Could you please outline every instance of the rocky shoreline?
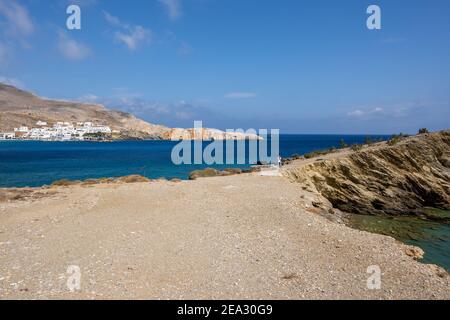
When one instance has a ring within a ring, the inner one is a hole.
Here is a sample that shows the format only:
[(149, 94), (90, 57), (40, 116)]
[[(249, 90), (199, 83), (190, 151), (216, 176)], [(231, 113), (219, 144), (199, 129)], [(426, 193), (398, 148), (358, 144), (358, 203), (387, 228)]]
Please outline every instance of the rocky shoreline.
[(393, 216), (404, 215), (417, 215), (449, 224), (450, 220), (446, 217), (441, 217), (425, 214), (423, 207), (431, 207), (450, 211), (450, 131), (443, 131), (437, 133), (423, 134), (402, 139), (394, 144), (384, 142), (364, 147), (359, 151), (343, 150), (307, 160), (296, 160), (287, 165), (283, 171), (291, 181), (299, 183), (305, 188), (311, 189), (326, 198), (335, 208), (345, 212), (364, 215), (389, 215)]
[[(282, 173), (292, 182), (298, 183), (302, 189), (321, 195), (324, 201), (313, 204), (318, 208), (322, 207), (329, 213), (343, 212), (352, 214), (389, 216), (412, 215), (450, 224), (450, 218), (428, 214), (423, 208), (430, 207), (450, 211), (450, 130), (436, 133), (429, 133), (405, 138), (394, 145), (388, 142), (384, 142), (363, 146), (358, 151), (343, 149), (324, 152), (316, 152), (317, 156), (307, 158), (297, 155), (283, 160)], [(123, 177), (80, 180), (63, 180), (55, 181), (51, 185), (34, 188), (0, 188), (0, 201), (19, 199), (22, 192), (25, 196), (43, 190), (76, 185), (89, 186), (100, 184), (149, 182), (154, 181), (165, 181), (180, 182), (178, 178), (170, 179), (163, 177), (156, 179), (150, 179), (137, 174)], [(221, 170), (210, 168), (192, 171), (187, 180), (195, 180), (199, 178), (217, 177), (259, 172), (263, 166), (253, 166), (247, 169), (229, 168)]]
[[(315, 157), (307, 158), (296, 156), (287, 160), (282, 172), (290, 181), (310, 193), (319, 195), (319, 199), (312, 204), (322, 215), (332, 221), (345, 224), (350, 227), (393, 237), (403, 242), (424, 246), (433, 251), (430, 255), (445, 254), (446, 244), (429, 246), (427, 241), (445, 241), (441, 238), (433, 238), (433, 232), (426, 235), (425, 226), (435, 223), (433, 230), (445, 228), (441, 224), (450, 225), (450, 216), (448, 211), (450, 207), (450, 130), (434, 133), (426, 133), (410, 137), (397, 137), (390, 141), (360, 146), (356, 151), (351, 148), (320, 152)], [(418, 260), (423, 259), (424, 251), (414, 245), (408, 254)], [(436, 267), (441, 275), (448, 273), (442, 267)], [(449, 268), (448, 261), (440, 265)], [(440, 253), (433, 252), (440, 249)], [(444, 237), (449, 237), (447, 232)]]

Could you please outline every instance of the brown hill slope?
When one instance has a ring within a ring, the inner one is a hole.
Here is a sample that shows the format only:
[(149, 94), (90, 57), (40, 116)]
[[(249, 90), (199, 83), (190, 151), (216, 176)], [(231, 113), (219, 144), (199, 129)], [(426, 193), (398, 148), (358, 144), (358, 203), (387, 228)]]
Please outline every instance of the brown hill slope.
[(25, 125), (33, 128), (38, 120), (45, 121), (51, 125), (56, 122), (60, 121), (79, 122), (91, 121), (102, 124), (108, 125), (114, 130), (118, 130), (125, 136), (139, 138), (149, 138), (162, 139), (170, 129), (163, 126), (151, 124), (137, 118), (130, 114), (118, 111), (110, 110), (101, 105), (64, 101), (51, 100), (38, 97), (30, 93), (5, 84), (0, 84), (0, 131), (10, 131), (17, 127)]

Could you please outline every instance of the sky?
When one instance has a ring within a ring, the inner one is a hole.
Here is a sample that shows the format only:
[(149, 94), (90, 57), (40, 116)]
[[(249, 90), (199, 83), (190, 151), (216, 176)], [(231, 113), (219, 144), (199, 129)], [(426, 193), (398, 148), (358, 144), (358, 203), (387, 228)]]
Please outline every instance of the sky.
[[(0, 82), (11, 84), (48, 98), (65, 99), (104, 104), (108, 107), (130, 112), (147, 121), (174, 127), (192, 127), (194, 120), (202, 120), (204, 126), (225, 129), (280, 129), (281, 133), (372, 134), (413, 133), (423, 127), (433, 130), (450, 129), (450, 0), (400, 0), (392, 1), (370, 0), (74, 0), (0, 0)], [(81, 8), (81, 30), (68, 30), (66, 9), (73, 3)], [(368, 5), (378, 5), (381, 10), (381, 30), (369, 30), (366, 23)]]

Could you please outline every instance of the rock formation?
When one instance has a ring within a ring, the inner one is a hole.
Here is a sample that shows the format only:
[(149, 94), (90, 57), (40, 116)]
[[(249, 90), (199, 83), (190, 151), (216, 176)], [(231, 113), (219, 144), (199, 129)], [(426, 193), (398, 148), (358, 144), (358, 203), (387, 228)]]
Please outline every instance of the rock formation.
[(198, 129), (189, 129), (175, 128), (170, 130), (163, 135), (166, 140), (203, 140), (207, 141), (216, 140), (259, 140), (262, 138), (255, 134), (248, 134), (239, 132), (235, 132), (231, 133), (222, 131), (217, 129), (204, 128)]
[(436, 133), (426, 134), (405, 138), (393, 145), (384, 142), (355, 152), (348, 150), (342, 151), (342, 155), (336, 154), (307, 161), (296, 162), (286, 167), (285, 174), (295, 181), (301, 183), (304, 187), (320, 193), (332, 203), (334, 207), (346, 212), (369, 215), (402, 215), (423, 214), (420, 209), (424, 207), (433, 207), (450, 211), (450, 130)]

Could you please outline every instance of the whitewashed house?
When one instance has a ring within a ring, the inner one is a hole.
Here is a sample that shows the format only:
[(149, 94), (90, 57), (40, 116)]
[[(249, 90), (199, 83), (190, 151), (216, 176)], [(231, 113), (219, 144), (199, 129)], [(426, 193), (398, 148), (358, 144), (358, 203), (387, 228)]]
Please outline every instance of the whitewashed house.
[(15, 132), (26, 133), (30, 130), (29, 129), (27, 126), (21, 126), (18, 128), (14, 128), (14, 130)]
[[(112, 132), (111, 128), (109, 126), (93, 124), (92, 122), (77, 122), (75, 127), (71, 122), (58, 122), (54, 124), (52, 128), (46, 127), (47, 122), (39, 121), (35, 124), (39, 127), (30, 129), (25, 126), (13, 129), (19, 134), (19, 136), (25, 139), (36, 140), (56, 140), (60, 141), (79, 140), (84, 140), (84, 136), (87, 134), (103, 133), (108, 134)], [(6, 139), (6, 134), (1, 134), (2, 139)], [(15, 138), (16, 133), (13, 133)], [(9, 138), (12, 135), (8, 135)]]

